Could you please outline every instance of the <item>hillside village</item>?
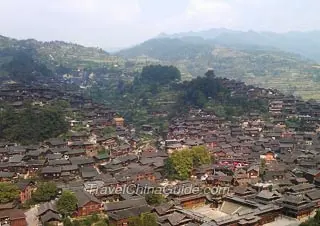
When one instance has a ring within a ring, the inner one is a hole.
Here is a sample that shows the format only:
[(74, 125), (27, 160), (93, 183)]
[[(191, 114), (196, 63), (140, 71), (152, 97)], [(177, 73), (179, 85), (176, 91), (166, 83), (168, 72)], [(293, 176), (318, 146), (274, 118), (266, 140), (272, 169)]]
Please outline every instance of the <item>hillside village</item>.
[[(261, 225), (280, 222), (293, 223), (297, 225), (315, 214), (320, 204), (320, 154), (319, 118), (320, 112), (320, 103), (315, 101), (304, 101), (293, 96), (286, 96), (277, 90), (254, 87), (233, 80), (221, 79), (223, 86), (231, 91), (233, 96), (240, 96), (251, 100), (260, 99), (268, 102), (268, 117), (253, 111), (243, 116), (230, 118), (216, 116), (215, 111), (193, 108), (171, 119), (167, 130), (161, 133), (151, 125), (144, 125), (139, 129), (128, 123), (116, 110), (94, 102), (78, 90), (65, 90), (63, 80), (49, 81), (39, 81), (39, 84), (5, 84), (1, 86), (0, 93), (1, 104), (10, 105), (14, 114), (24, 109), (27, 103), (38, 106), (44, 106), (62, 100), (70, 104), (65, 108), (68, 131), (64, 136), (52, 137), (41, 142), (25, 145), (16, 142), (3, 140), (0, 145), (0, 180), (3, 185), (13, 184), (18, 190), (18, 196), (0, 200), (0, 219), (1, 225), (9, 224), (14, 226), (35, 225), (66, 225), (64, 217), (57, 205), (65, 191), (72, 191), (76, 198), (76, 207), (70, 215), (72, 221), (82, 220), (94, 215), (107, 220), (110, 225), (132, 225), (132, 219), (151, 213), (155, 222), (153, 225), (172, 226), (184, 225), (193, 226)], [(187, 178), (179, 179), (168, 177), (167, 161), (176, 153), (186, 150), (200, 150), (196, 148), (202, 148), (211, 161), (204, 164), (191, 164), (191, 168), (187, 173)], [(51, 181), (56, 185), (56, 193), (46, 201), (34, 201), (35, 194)], [(148, 193), (156, 188), (161, 191), (160, 196)], [(152, 137), (152, 142), (145, 142), (145, 136)], [(185, 188), (197, 188), (197, 192), (193, 192)]]

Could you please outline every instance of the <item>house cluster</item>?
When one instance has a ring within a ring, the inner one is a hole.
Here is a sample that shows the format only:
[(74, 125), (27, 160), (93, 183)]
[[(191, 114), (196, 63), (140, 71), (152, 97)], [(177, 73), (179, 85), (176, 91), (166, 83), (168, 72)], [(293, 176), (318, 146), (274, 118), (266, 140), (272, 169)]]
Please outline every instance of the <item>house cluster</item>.
[[(214, 112), (195, 109), (191, 110), (187, 116), (174, 119), (169, 127), (164, 145), (165, 150), (169, 155), (180, 150), (197, 146), (205, 146), (214, 158), (214, 163), (207, 165), (203, 165), (193, 170), (191, 177), (195, 180), (199, 180), (207, 186), (230, 187), (228, 195), (217, 195), (209, 202), (214, 208), (230, 215), (204, 225), (261, 225), (267, 222), (259, 215), (249, 211), (248, 215), (236, 211), (230, 205), (226, 205), (226, 200), (238, 203), (242, 202), (255, 203), (258, 209), (264, 208), (277, 213), (273, 217), (269, 218), (269, 222), (276, 218), (278, 213), (298, 219), (305, 219), (313, 214), (319, 207), (320, 192), (319, 188), (320, 158), (320, 140), (319, 117), (320, 103), (313, 101), (303, 101), (293, 97), (287, 97), (276, 91), (256, 88), (244, 89), (241, 83), (234, 82), (229, 84), (235, 95), (241, 94), (245, 90), (248, 98), (261, 98), (267, 100), (269, 104), (269, 116), (263, 116), (254, 112), (230, 121), (225, 118), (216, 117)], [(227, 207), (232, 210), (227, 211)]]
[[(172, 120), (162, 142), (157, 146), (151, 144), (142, 146), (139, 138), (116, 112), (70, 91), (61, 93), (43, 88), (21, 87), (16, 84), (0, 89), (0, 97), (4, 102), (15, 103), (13, 107), (18, 108), (23, 107), (23, 102), (31, 99), (34, 103), (45, 104), (56, 99), (64, 99), (71, 103), (67, 120), (70, 124), (70, 130), (66, 138), (51, 138), (40, 144), (25, 146), (4, 142), (0, 144), (0, 181), (16, 183), (20, 191), (19, 202), (24, 203), (31, 199), (33, 193), (37, 188), (37, 181), (55, 181), (59, 189), (73, 191), (77, 198), (77, 209), (71, 217), (84, 217), (97, 213), (106, 214), (111, 224), (119, 226), (128, 225), (129, 220), (144, 213), (155, 213), (158, 226), (245, 226), (262, 225), (274, 221), (282, 215), (301, 220), (312, 215), (320, 206), (320, 151), (319, 114), (320, 104), (312, 101), (305, 102), (293, 97), (287, 97), (275, 90), (252, 87), (239, 82), (222, 79), (226, 87), (232, 90), (232, 95), (269, 101), (269, 116), (254, 112), (231, 120), (217, 116), (211, 111), (191, 109), (188, 114)], [(172, 153), (196, 146), (205, 146), (215, 162), (194, 168), (188, 181), (169, 181), (163, 175), (166, 160)], [(0, 204), (0, 221), (11, 225), (22, 226), (27, 224), (24, 212), (16, 207), (16, 202)], [(62, 218), (57, 209), (55, 201), (40, 204), (37, 210), (37, 219), (43, 225), (50, 223), (56, 225), (61, 224)], [(145, 195), (155, 189), (159, 190), (167, 200), (159, 205), (148, 205)], [(151, 125), (143, 125), (142, 129), (144, 133), (151, 133), (153, 129)], [(105, 129), (113, 127), (113, 132), (106, 136)], [(191, 190), (187, 188), (197, 188), (197, 193)]]

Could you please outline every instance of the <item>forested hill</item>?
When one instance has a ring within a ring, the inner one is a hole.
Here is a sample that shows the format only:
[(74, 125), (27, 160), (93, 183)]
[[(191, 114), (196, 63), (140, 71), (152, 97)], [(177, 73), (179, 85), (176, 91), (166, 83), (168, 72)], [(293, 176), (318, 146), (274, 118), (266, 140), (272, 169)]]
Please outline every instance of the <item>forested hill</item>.
[(157, 38), (146, 41), (132, 48), (119, 51), (117, 54), (122, 57), (134, 60), (142, 56), (146, 59), (159, 60), (165, 64), (172, 64), (179, 68), (182, 74), (183, 79), (190, 79), (204, 73), (209, 68), (213, 67), (218, 74), (224, 77), (241, 80), (253, 85), (276, 88), (289, 94), (301, 95), (306, 98), (320, 98), (317, 90), (319, 90), (320, 71), (318, 65), (314, 62), (294, 53), (285, 52), (275, 48), (256, 46), (258, 45), (225, 45), (212, 40), (194, 37), (161, 38)]
[(86, 47), (76, 44), (59, 41), (43, 42), (38, 41), (33, 39), (21, 40), (14, 39), (2, 36), (0, 36), (0, 64), (8, 63), (17, 53), (19, 54), (22, 52), (28, 54), (36, 61), (38, 61), (44, 64), (49, 68), (53, 69), (59, 66), (62, 66), (70, 68), (82, 67), (87, 67), (96, 64), (107, 62), (110, 60), (110, 55), (105, 51), (99, 48)]
[[(95, 101), (103, 103), (109, 106), (116, 106), (119, 113), (125, 117), (127, 122), (133, 123), (137, 125), (149, 124), (158, 127), (164, 127), (164, 121), (176, 115), (182, 114), (191, 108), (204, 109), (211, 111), (214, 110), (216, 115), (220, 117), (225, 117), (240, 116), (250, 112), (258, 112), (265, 113), (268, 106), (264, 99), (254, 98), (249, 98), (247, 95), (248, 90), (254, 88), (231, 80), (215, 77), (214, 71), (210, 70), (204, 76), (193, 79), (190, 81), (181, 81), (181, 73), (175, 66), (151, 65), (143, 68), (141, 73), (135, 77), (132, 82), (125, 81), (120, 78), (113, 80), (102, 77), (88, 91), (89, 96)], [(234, 91), (232, 87), (238, 87)]]

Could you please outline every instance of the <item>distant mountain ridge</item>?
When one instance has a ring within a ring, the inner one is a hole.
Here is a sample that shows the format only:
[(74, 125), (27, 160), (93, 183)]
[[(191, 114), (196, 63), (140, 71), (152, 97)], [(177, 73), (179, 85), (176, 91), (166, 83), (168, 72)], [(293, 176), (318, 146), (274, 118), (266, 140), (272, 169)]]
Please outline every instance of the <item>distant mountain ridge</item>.
[(157, 37), (164, 38), (173, 38), (196, 37), (201, 37), (201, 38), (214, 41), (217, 44), (221, 44), (230, 46), (235, 45), (254, 45), (264, 47), (272, 47), (277, 48), (283, 51), (291, 52), (302, 55), (310, 59), (320, 62), (320, 31), (313, 31), (305, 32), (293, 31), (285, 33), (265, 32), (258, 32), (251, 30), (246, 32), (242, 31), (231, 30), (223, 28), (212, 29), (196, 32), (185, 32), (168, 35), (169, 34), (161, 34)]

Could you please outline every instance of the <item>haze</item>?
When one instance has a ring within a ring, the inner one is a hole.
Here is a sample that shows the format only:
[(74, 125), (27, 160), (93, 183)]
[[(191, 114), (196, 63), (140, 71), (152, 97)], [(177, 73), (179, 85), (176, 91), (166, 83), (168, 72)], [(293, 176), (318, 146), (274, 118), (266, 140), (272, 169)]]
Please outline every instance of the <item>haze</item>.
[(173, 33), (193, 30), (194, 31), (206, 29), (223, 27), (231, 29), (284, 32), (295, 30), (303, 31), (320, 29), (320, 19), (319, 15), (320, 5), (320, 0), (53, 0), (1, 0), (0, 5), (0, 30), (2, 35), (21, 39), (32, 38), (45, 41), (54, 40), (60, 40), (74, 42), (89, 46), (97, 46), (105, 48), (124, 47), (138, 43), (155, 36), (162, 32)]

